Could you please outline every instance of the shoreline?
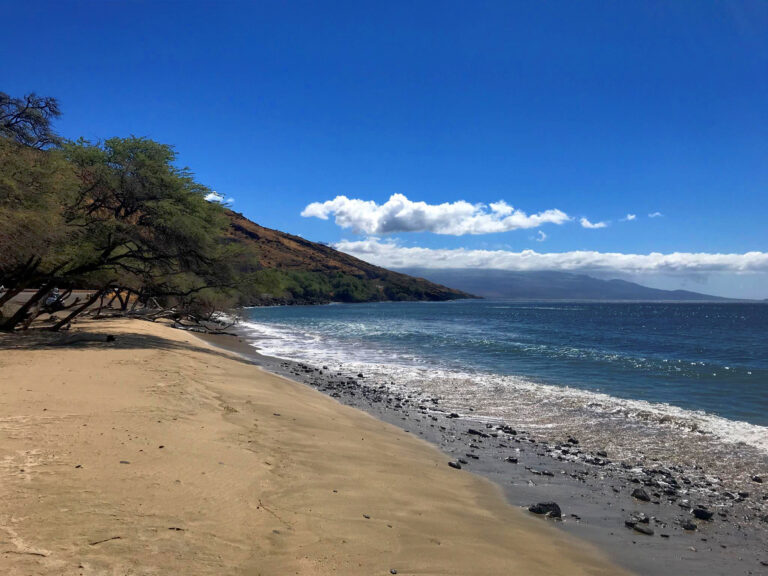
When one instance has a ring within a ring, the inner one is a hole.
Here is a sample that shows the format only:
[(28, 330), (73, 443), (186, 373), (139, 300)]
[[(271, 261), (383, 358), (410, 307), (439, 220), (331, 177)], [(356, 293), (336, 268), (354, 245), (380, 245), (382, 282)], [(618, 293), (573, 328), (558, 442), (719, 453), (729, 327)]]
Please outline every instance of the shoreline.
[[(700, 471), (699, 477), (691, 479), (681, 469), (665, 467), (654, 461), (637, 461), (631, 466), (582, 449), (565, 438), (559, 443), (542, 441), (518, 430), (514, 435), (503, 432), (504, 423), (462, 417), (453, 418), (439, 407), (439, 400), (390, 392), (382, 382), (371, 382), (352, 373), (329, 373), (320, 366), (261, 355), (243, 334), (237, 338), (229, 337), (210, 338), (217, 345), (232, 349), (254, 359), (266, 369), (304, 383), (332, 396), (342, 403), (358, 408), (424, 439), (462, 463), (463, 467), (491, 480), (503, 489), (510, 505), (525, 508), (537, 502), (553, 500), (560, 504), (564, 517), (557, 527), (595, 545), (621, 566), (633, 571), (672, 575), (696, 571), (709, 574), (768, 574), (768, 552), (763, 547), (768, 539), (768, 516), (763, 516), (768, 495), (762, 484), (755, 483), (751, 494), (730, 494)], [(701, 517), (712, 511), (712, 520), (701, 520), (693, 514), (698, 505), (706, 508)], [(634, 498), (630, 495), (638, 487), (650, 497), (648, 502)], [(514, 464), (507, 461), (510, 456), (518, 461)], [(644, 534), (649, 527), (653, 535)]]
[(290, 379), (270, 373), (187, 332), (143, 321), (113, 320), (79, 322), (69, 334), (35, 333), (0, 337), (0, 408), (0, 474), (0, 563), (7, 574), (101, 575), (106, 573), (261, 574), (509, 574), (623, 574), (596, 549), (507, 504), (498, 488), (481, 477), (448, 467), (445, 455), (423, 440)]

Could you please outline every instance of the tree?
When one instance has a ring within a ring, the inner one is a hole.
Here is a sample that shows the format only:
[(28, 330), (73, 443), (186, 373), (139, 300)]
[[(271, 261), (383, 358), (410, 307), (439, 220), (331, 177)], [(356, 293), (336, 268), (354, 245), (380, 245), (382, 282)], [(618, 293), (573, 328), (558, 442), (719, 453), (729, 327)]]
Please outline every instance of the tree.
[(57, 99), (50, 97), (40, 97), (33, 93), (28, 94), (22, 98), (13, 98), (4, 92), (0, 92), (0, 136), (12, 139), (25, 146), (41, 149), (60, 145), (60, 138), (52, 131), (52, 121), (61, 115)]
[[(238, 284), (244, 280), (238, 274), (251, 257), (231, 244), (226, 235), (228, 223), (223, 207), (204, 200), (211, 190), (195, 181), (189, 169), (175, 167), (176, 154), (171, 147), (143, 138), (111, 138), (100, 144), (83, 140), (65, 143), (61, 152), (77, 183), (76, 190), (55, 192), (58, 236), (61, 240), (44, 251), (32, 277), (40, 289), (12, 316), (0, 321), (0, 329), (12, 330), (23, 323), (52, 286), (87, 287), (103, 290), (112, 286), (129, 290), (185, 313), (210, 313), (214, 308), (237, 299)], [(44, 203), (37, 206), (36, 217), (43, 218), (52, 211)], [(24, 261), (21, 254), (15, 260)]]
[(0, 137), (0, 283), (10, 289), (0, 297), (0, 306), (20, 291), (40, 280), (40, 274), (54, 270), (60, 263), (58, 248), (70, 242), (67, 236), (74, 232), (65, 225), (64, 210), (73, 200), (78, 187), (78, 180), (70, 165), (59, 151), (43, 151), (26, 147), (10, 139)]
[(56, 236), (62, 232), (60, 202), (64, 201), (74, 182), (73, 175), (67, 168), (60, 155), (43, 153), (41, 149), (50, 148), (59, 144), (61, 139), (52, 131), (52, 120), (60, 115), (58, 102), (53, 98), (29, 94), (20, 100), (0, 91), (0, 285), (8, 285), (12, 287), (0, 295), (0, 307), (28, 285), (34, 278), (50, 247), (62, 241)]

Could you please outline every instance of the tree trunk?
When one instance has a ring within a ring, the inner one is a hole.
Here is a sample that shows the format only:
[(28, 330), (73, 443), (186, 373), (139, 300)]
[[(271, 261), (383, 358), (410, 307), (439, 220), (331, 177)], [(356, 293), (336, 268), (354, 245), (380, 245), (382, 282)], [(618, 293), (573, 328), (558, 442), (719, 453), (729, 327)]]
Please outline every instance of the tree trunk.
[(133, 312), (141, 302), (143, 297), (143, 290), (142, 292), (138, 292), (135, 299), (130, 311)]
[(117, 297), (120, 303), (120, 309), (124, 311), (126, 309), (127, 305), (128, 295), (124, 298), (120, 289), (116, 294)]
[(29, 300), (22, 305), (12, 316), (0, 322), (0, 331), (11, 332), (26, 319), (26, 317), (31, 310), (53, 287), (55, 282), (51, 280), (44, 284), (36, 293), (31, 296)]
[(0, 297), (0, 308), (9, 301), (23, 291), (25, 287), (22, 285), (11, 288), (6, 288), (6, 290)]
[(4, 285), (7, 282), (10, 286), (6, 288), (6, 292), (0, 295), (0, 307), (20, 293), (28, 286), (33, 274), (40, 264), (41, 260), (36, 257), (30, 257), (24, 265), (11, 274), (4, 276), (0, 284)]
[[(118, 299), (119, 293), (117, 290), (113, 295), (108, 302), (105, 307), (107, 308), (111, 308), (113, 303), (115, 299)], [(118, 290), (120, 289), (115, 289)]]
[(64, 326), (90, 306), (94, 304), (103, 295), (107, 288), (106, 286), (96, 292), (78, 308), (77, 308), (62, 320), (58, 322), (49, 329), (52, 331), (58, 331)]

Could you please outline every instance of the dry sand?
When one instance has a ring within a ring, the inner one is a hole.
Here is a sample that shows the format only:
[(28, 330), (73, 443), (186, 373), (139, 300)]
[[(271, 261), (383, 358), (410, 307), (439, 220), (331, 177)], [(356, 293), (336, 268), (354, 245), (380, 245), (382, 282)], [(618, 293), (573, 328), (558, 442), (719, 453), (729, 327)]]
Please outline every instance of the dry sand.
[[(0, 340), (0, 573), (7, 575), (157, 575), (231, 575), (348, 574), (352, 575), (419, 574), (448, 575), (623, 574), (594, 549), (559, 532), (548, 521), (510, 507), (493, 484), (469, 473), (448, 468), (447, 457), (425, 442), (302, 385), (268, 373), (185, 332), (141, 321), (81, 322), (62, 346), (60, 339), (8, 336)], [(117, 335), (117, 342), (104, 343), (104, 333)]]

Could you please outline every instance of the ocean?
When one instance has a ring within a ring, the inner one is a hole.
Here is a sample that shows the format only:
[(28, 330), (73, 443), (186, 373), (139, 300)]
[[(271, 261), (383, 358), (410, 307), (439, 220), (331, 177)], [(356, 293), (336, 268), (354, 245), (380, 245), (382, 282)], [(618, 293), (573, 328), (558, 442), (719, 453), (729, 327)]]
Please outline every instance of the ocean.
[(576, 433), (590, 447), (609, 450), (620, 458), (655, 458), (673, 465), (706, 466), (714, 474), (740, 481), (768, 463), (768, 305), (739, 303), (582, 303), (469, 300), (440, 303), (396, 303), (258, 308), (248, 309), (242, 329), (260, 353), (299, 361), (345, 373), (364, 373), (367, 381), (381, 383), (415, 397), (439, 398), (442, 409), (483, 419), (506, 422), (545, 438), (557, 439)]

